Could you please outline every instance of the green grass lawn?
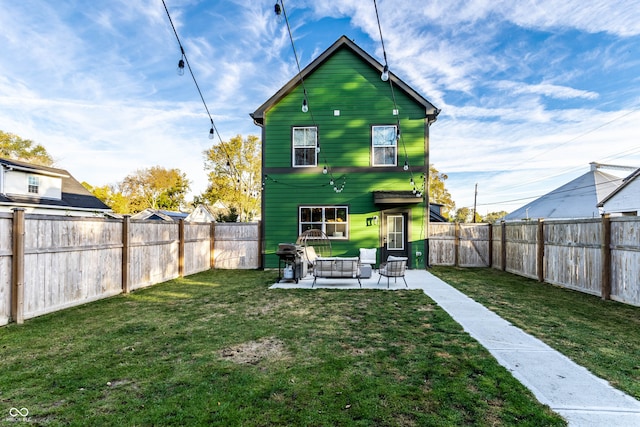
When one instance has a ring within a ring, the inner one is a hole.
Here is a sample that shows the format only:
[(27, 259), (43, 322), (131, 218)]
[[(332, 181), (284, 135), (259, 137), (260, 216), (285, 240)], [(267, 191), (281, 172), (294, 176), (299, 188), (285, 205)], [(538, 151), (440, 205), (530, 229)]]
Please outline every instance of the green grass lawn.
[(27, 421), (41, 425), (206, 425), (239, 426), (297, 425), (312, 426), (424, 426), (499, 425), (542, 426), (565, 425), (563, 420), (540, 403), (422, 291), (326, 290), (267, 290), (277, 274), (269, 271), (228, 271), (216, 270), (165, 283), (127, 295), (120, 296), (0, 328), (0, 424), (13, 425), (22, 418), (10, 416), (10, 408), (28, 408)]
[(612, 385), (640, 400), (640, 308), (610, 301), (605, 301), (598, 297), (569, 290), (493, 269), (470, 269), (447, 267), (433, 267), (432, 273), (518, 327), (535, 336), (600, 377), (609, 381)]

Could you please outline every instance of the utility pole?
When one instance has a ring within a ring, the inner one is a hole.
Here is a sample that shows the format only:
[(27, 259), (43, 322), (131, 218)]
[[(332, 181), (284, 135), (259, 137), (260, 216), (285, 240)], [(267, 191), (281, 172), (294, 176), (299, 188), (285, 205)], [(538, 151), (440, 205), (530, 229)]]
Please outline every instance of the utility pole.
[(478, 185), (476, 182), (475, 186), (474, 203), (473, 212), (472, 223), (476, 223), (476, 215), (477, 197), (478, 189)]

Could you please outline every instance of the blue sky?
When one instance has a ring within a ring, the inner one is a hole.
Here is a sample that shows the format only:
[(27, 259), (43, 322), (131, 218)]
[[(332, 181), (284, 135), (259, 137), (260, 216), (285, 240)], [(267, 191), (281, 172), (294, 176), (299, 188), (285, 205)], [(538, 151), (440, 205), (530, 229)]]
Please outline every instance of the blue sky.
[[(640, 166), (640, 4), (635, 0), (572, 0), (470, 1), (378, 0), (381, 25), (390, 69), (443, 111), (431, 129), (431, 162), (450, 178), (445, 182), (458, 207), (473, 206), (474, 185), (478, 183), (478, 210), (481, 214), (501, 210), (510, 211), (588, 171), (590, 162)], [(0, 0), (0, 129), (42, 143), (57, 161), (56, 166), (69, 170), (78, 179), (96, 186), (115, 183), (137, 169), (158, 165), (183, 170), (192, 182), (192, 193), (200, 193), (207, 185), (202, 153), (212, 142), (208, 137), (210, 123), (191, 78), (175, 74), (180, 52), (161, 0), (59, 0)], [(231, 0), (223, 1), (165, 0), (221, 138), (261, 133), (248, 115), (298, 72), (284, 22), (277, 20), (273, 12), (274, 0)], [(373, 0), (284, 0), (302, 68), (344, 34), (379, 60), (383, 59)]]

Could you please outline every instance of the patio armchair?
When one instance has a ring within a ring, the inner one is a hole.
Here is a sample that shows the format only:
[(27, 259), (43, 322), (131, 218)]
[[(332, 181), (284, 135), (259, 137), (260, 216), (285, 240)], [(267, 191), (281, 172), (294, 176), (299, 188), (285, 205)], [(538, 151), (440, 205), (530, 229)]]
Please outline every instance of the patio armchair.
[(381, 264), (378, 271), (379, 275), (378, 285), (382, 276), (387, 277), (387, 286), (389, 289), (389, 278), (392, 277), (394, 278), (394, 282), (397, 282), (397, 278), (400, 277), (402, 278), (406, 286), (408, 289), (408, 285), (404, 277), (408, 258), (406, 257), (401, 257), (389, 256), (386, 262)]

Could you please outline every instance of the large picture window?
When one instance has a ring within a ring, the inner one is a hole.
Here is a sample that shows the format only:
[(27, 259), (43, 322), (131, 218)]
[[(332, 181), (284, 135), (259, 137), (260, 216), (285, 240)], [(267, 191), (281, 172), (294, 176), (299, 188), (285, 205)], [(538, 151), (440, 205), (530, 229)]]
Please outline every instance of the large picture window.
[(344, 206), (332, 206), (322, 207), (305, 206), (299, 208), (299, 235), (305, 231), (311, 229), (317, 229), (322, 231), (331, 239), (348, 239), (348, 207)]
[(309, 167), (317, 165), (317, 127), (293, 127), (293, 167)]
[(396, 126), (372, 126), (372, 162), (373, 166), (397, 166), (397, 130)]

